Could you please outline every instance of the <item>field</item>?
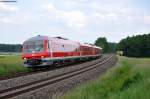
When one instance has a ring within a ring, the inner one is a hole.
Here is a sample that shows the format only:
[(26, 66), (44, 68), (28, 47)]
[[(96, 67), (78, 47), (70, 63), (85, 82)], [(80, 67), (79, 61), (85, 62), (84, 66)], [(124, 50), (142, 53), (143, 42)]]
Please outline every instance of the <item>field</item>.
[(27, 68), (23, 67), (22, 58), (21, 60), (21, 55), (1, 55), (0, 58), (0, 76), (14, 74), (15, 73), (22, 72), (26, 72), (29, 70)]
[(96, 80), (80, 86), (70, 92), (67, 93), (63, 96), (61, 97), (57, 96), (61, 99), (150, 99), (150, 58), (133, 58), (121, 57), (119, 56), (118, 58), (119, 60), (117, 64), (118, 65), (114, 67), (105, 74)]

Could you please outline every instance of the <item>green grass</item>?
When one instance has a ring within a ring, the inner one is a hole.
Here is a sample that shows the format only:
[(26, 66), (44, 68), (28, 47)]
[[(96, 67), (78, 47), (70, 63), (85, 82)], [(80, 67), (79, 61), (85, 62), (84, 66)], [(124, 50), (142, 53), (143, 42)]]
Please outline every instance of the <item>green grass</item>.
[(0, 56), (0, 76), (7, 75), (9, 75), (20, 72), (26, 72), (30, 70), (26, 68), (23, 66), (22, 60), (20, 55), (16, 56), (18, 55), (2, 55), (4, 56)]
[(84, 85), (82, 85), (78, 87), (70, 92), (67, 93), (63, 96), (58, 98), (65, 99), (150, 99), (150, 59), (146, 58), (132, 58), (122, 57), (118, 57), (119, 60), (118, 61), (117, 66), (116, 66), (111, 69), (106, 73), (102, 76), (96, 80), (90, 82)]

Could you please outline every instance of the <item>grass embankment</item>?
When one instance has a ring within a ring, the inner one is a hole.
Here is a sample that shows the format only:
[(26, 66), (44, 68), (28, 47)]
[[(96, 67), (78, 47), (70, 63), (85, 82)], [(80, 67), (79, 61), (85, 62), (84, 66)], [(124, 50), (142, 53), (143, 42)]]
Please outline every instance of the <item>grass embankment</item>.
[(150, 59), (142, 58), (133, 58), (119, 57), (119, 60), (117, 66), (108, 71), (108, 72), (98, 79), (94, 81), (88, 83), (84, 85), (80, 86), (72, 91), (64, 95), (61, 99), (150, 99)]
[(20, 72), (27, 72), (28, 70), (28, 69), (24, 67), (22, 61), (21, 56), (17, 55), (19, 56), (15, 55), (3, 55), (5, 56), (0, 56), (0, 76), (7, 75), (9, 75)]

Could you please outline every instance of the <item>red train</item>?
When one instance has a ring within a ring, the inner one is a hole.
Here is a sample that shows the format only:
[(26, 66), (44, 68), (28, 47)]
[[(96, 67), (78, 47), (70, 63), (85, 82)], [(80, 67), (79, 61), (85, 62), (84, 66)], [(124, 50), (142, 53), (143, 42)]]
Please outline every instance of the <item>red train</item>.
[(33, 37), (27, 40), (23, 43), (23, 49), (22, 58), (26, 67), (34, 67), (45, 66), (49, 66), (53, 64), (63, 63), (65, 62), (69, 62), (73, 60), (85, 60), (87, 59), (100, 57), (102, 54), (102, 48), (86, 44), (82, 44), (78, 42), (71, 41), (65, 38), (59, 37), (54, 37), (42, 36), (38, 35), (38, 36)]

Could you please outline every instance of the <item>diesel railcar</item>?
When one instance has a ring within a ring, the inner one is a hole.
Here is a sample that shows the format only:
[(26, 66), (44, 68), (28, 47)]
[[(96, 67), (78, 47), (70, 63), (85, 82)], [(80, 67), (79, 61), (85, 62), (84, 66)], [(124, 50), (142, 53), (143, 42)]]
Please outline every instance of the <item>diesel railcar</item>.
[(73, 60), (83, 60), (87, 59), (100, 57), (102, 54), (102, 48), (95, 46), (86, 44), (82, 44), (78, 42), (72, 41), (65, 38), (59, 37), (55, 37), (41, 36), (40, 35), (30, 38), (23, 43), (23, 47), (22, 58), (24, 61), (25, 68), (26, 67), (32, 67), (30, 68), (45, 66), (50, 66), (54, 64), (64, 63), (66, 62), (70, 62)]

